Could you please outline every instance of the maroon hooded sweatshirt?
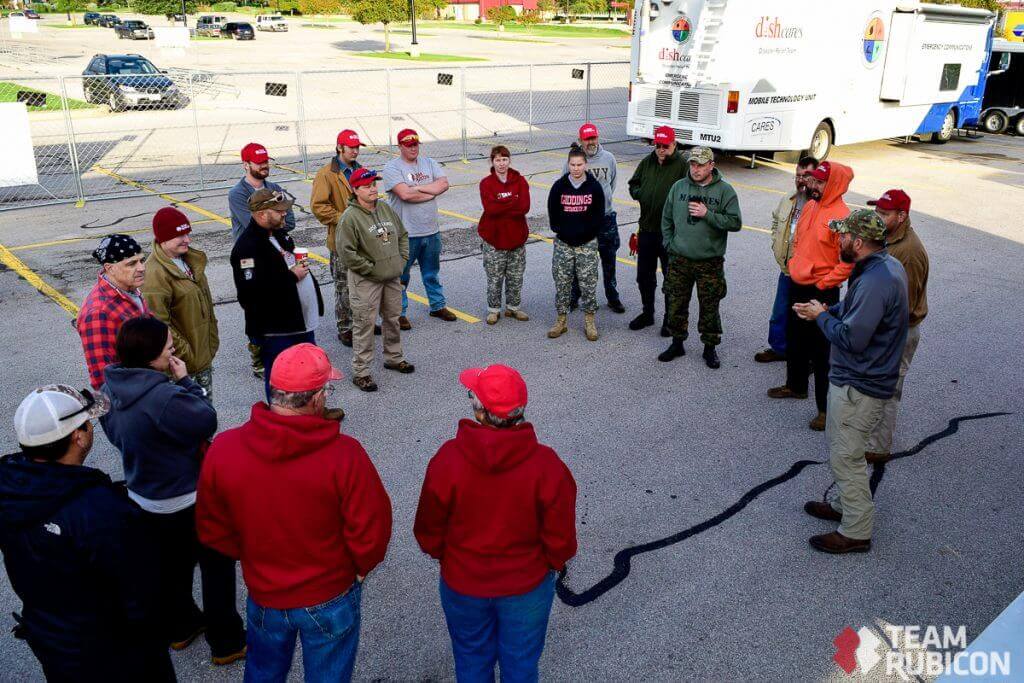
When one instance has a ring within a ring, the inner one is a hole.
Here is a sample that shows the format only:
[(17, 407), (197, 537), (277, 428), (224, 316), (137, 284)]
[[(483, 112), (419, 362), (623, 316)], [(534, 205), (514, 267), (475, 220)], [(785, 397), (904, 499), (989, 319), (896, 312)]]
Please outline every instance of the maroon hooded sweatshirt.
[(479, 221), (478, 230), (480, 237), (496, 249), (508, 250), (515, 249), (525, 244), (529, 232), (526, 216), (531, 206), (529, 184), (521, 174), (509, 167), (506, 183), (502, 183), (493, 170), (480, 183), (479, 188), (484, 212)]
[(421, 549), (441, 562), (441, 577), (453, 591), (474, 597), (489, 598), (523, 594), (535, 588), (551, 570), (561, 570), (577, 550), (575, 519), (576, 484), (570, 471), (551, 448), (538, 443), (533, 426), (527, 422), (504, 430), (462, 419), (456, 437), (444, 444), (428, 465), (413, 529)]

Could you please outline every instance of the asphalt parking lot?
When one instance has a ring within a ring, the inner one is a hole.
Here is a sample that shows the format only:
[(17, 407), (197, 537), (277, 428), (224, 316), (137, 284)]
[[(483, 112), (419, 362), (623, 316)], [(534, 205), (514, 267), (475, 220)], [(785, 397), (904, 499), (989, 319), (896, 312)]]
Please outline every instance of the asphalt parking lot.
[[(481, 212), (476, 187), (485, 163), (447, 163), (452, 189), (440, 200), (445, 249), (441, 274), (449, 304), (463, 315), (451, 324), (429, 318), (421, 295), (410, 304), (411, 331), (402, 336), (407, 356), (418, 368), (411, 376), (375, 373), (382, 390), (366, 395), (344, 381), (335, 396), (349, 413), (342, 429), (365, 444), (395, 505), (394, 532), (387, 559), (366, 582), (358, 680), (444, 680), (453, 678), (450, 649), (437, 595), (437, 566), (418, 550), (410, 530), (425, 463), (469, 410), (456, 373), (465, 367), (502, 361), (521, 369), (530, 387), (529, 420), (570, 466), (579, 484), (578, 523), (580, 549), (559, 589), (542, 665), (545, 678), (573, 680), (842, 680), (848, 678), (833, 661), (833, 638), (846, 627), (910, 624), (965, 625), (971, 640), (1023, 590), (1020, 481), (1024, 402), (1020, 393), (1024, 236), (1019, 217), (1024, 181), (1024, 139), (988, 137), (936, 146), (885, 141), (835, 149), (833, 159), (853, 166), (856, 176), (847, 201), (859, 205), (890, 187), (904, 187), (914, 199), (913, 221), (931, 256), (930, 311), (906, 386), (896, 447), (908, 454), (878, 473), (876, 533), (870, 554), (828, 557), (809, 548), (806, 538), (829, 527), (801, 513), (803, 501), (821, 497), (830, 482), (824, 437), (807, 429), (812, 402), (771, 402), (763, 392), (783, 379), (781, 365), (755, 365), (751, 356), (764, 346), (776, 272), (766, 232), (773, 206), (792, 183), (788, 166), (770, 163), (748, 170), (745, 159), (721, 158), (718, 167), (739, 192), (745, 228), (729, 240), (721, 370), (707, 370), (695, 351), (669, 365), (655, 362), (665, 343), (654, 331), (630, 332), (625, 325), (640, 306), (627, 247), (619, 250), (618, 282), (628, 314), (598, 312), (599, 342), (584, 340), (581, 313), (570, 316), (570, 334), (552, 341), (544, 335), (555, 314), (544, 201), (564, 157), (556, 152), (514, 156), (512, 164), (530, 178), (534, 195), (523, 307), (533, 320), (485, 325), (484, 275), (473, 220)], [(36, 385), (58, 381), (85, 386), (87, 379), (71, 312), (94, 283), (98, 268), (88, 255), (101, 234), (127, 230), (148, 241), (150, 216), (168, 200), (153, 194), (141, 198), (0, 212), (0, 242), (22, 266), (0, 268), (0, 348), (4, 349), (0, 443), (6, 453), (17, 447), (8, 426), (17, 402)], [(207, 251), (222, 343), (215, 365), (215, 398), (222, 429), (238, 425), (262, 394), (262, 384), (249, 374), (241, 318), (230, 279), (226, 192), (175, 196), (195, 223), (194, 245)], [(624, 183), (648, 148), (630, 141), (608, 146), (619, 158), (618, 218), (624, 246), (638, 216)], [(214, 669), (200, 641), (174, 659), (180, 680), (237, 680), (242, 665)], [(39, 680), (42, 676), (26, 645), (8, 637), (0, 640), (3, 679)], [(309, 184), (288, 183), (300, 203), (296, 242), (324, 256), (323, 230), (306, 211)], [(330, 312), (317, 333), (337, 366), (349, 371), (350, 352), (335, 339)], [(89, 463), (119, 477), (119, 458), (100, 436)], [(20, 609), (6, 579), (0, 587), (0, 615)], [(52, 298), (35, 289), (33, 276), (52, 287)], [(364, 162), (379, 167), (384, 158), (367, 154)], [(321, 264), (315, 273), (325, 283), (330, 271)], [(411, 292), (424, 294), (415, 271)]]

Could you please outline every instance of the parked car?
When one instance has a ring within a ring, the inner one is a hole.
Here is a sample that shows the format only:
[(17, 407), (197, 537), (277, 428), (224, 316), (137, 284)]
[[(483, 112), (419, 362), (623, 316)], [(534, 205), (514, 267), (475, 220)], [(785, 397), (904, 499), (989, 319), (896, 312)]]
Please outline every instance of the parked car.
[(115, 33), (119, 39), (154, 39), (154, 31), (142, 21), (134, 20), (128, 20), (114, 26)]
[(26, 18), (39, 20), (40, 16), (35, 10), (29, 9), (24, 10), (24, 15)]
[(189, 100), (166, 75), (155, 67), (149, 60), (137, 54), (96, 54), (83, 74), (84, 99), (90, 103), (106, 103), (112, 112), (120, 112), (130, 107), (145, 108), (167, 107), (180, 108), (188, 105)]
[(256, 16), (256, 25), (258, 30), (263, 31), (288, 31), (288, 24), (280, 14), (272, 14), (270, 15), (262, 14)]
[(112, 28), (117, 24), (121, 22), (120, 18), (116, 15), (110, 14), (103, 14), (98, 21), (98, 25), (103, 27)]
[(101, 14), (97, 12), (86, 12), (84, 15), (84, 25), (98, 25)]
[(24, 12), (20, 11), (13, 11), (6, 15), (10, 18), (11, 17), (20, 17), (24, 18), (25, 16)]
[(220, 37), (221, 30), (227, 22), (227, 17), (223, 16), (206, 15), (200, 17), (196, 26), (196, 34), (200, 36)]
[(185, 22), (185, 15), (179, 14), (165, 14), (167, 20), (172, 23)]
[(221, 37), (232, 38), (238, 40), (254, 40), (255, 34), (252, 25), (246, 22), (230, 22), (225, 24), (221, 30)]

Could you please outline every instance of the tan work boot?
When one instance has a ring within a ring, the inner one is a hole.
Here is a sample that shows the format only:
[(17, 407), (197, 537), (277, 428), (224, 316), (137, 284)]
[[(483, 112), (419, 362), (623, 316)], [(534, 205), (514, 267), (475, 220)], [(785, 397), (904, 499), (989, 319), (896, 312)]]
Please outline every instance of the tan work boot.
[(509, 317), (513, 318), (518, 321), (529, 321), (529, 315), (520, 309), (506, 309), (504, 313), (505, 317)]
[(585, 313), (585, 330), (586, 338), (590, 341), (594, 341), (598, 340), (599, 336), (597, 328), (596, 329), (595, 313), (591, 312), (589, 313)]
[(499, 313), (491, 311), (487, 313), (486, 320), (487, 325), (494, 325), (498, 322), (499, 318)]
[(552, 339), (560, 337), (562, 334), (566, 333), (568, 329), (567, 324), (567, 316), (563, 314), (558, 315), (555, 323), (549, 331), (548, 330), (547, 336)]

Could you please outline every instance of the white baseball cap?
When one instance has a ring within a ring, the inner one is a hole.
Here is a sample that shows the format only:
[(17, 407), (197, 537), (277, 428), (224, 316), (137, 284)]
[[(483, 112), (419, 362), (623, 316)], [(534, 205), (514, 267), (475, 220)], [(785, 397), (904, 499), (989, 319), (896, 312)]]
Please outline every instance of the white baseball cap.
[(105, 415), (110, 409), (109, 399), (103, 394), (85, 389), (79, 391), (69, 386), (56, 384), (41, 387), (35, 390), (24, 399), (16, 410), (14, 421), (18, 442), (25, 446), (40, 446), (53, 443), (72, 433), (88, 420)]

